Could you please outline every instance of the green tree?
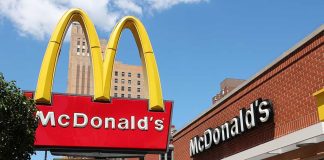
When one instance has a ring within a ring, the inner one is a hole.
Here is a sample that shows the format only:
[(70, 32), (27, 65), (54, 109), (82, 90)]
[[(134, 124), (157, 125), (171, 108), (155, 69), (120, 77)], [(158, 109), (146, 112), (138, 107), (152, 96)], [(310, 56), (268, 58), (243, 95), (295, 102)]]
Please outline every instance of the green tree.
[(22, 160), (31, 159), (31, 154), (34, 154), (34, 146), (33, 148), (35, 131), (37, 127), (37, 121), (34, 115), (35, 115), (36, 109), (34, 101), (26, 98), (23, 94), (21, 90), (17, 87), (14, 81), (6, 82), (2, 73), (0, 73), (0, 160)]

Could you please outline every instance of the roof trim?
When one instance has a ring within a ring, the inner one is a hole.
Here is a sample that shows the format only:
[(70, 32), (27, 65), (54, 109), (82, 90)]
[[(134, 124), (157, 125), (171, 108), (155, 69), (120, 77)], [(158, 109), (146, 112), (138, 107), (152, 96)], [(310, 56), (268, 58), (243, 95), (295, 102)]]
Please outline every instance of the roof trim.
[(282, 137), (274, 139), (265, 143), (258, 145), (254, 147), (237, 153), (228, 157), (223, 158), (222, 160), (235, 160), (239, 159), (254, 160), (264, 159), (288, 152), (300, 148), (300, 145), (307, 144), (315, 144), (320, 143), (324, 141), (324, 122), (320, 122), (315, 124), (297, 131), (291, 133)]
[(257, 73), (234, 89), (226, 95), (218, 102), (214, 104), (213, 104), (207, 109), (196, 117), (196, 118), (189, 122), (180, 129), (174, 134), (174, 138), (175, 137), (183, 131), (205, 115), (210, 111), (214, 109), (218, 106), (224, 102), (230, 97), (240, 90), (246, 86), (262, 74), (264, 73), (276, 64), (282, 60), (287, 57), (296, 50), (313, 38), (323, 31), (324, 31), (324, 24), (323, 24), (310, 34), (296, 44), (291, 48), (286, 51), (272, 62)]

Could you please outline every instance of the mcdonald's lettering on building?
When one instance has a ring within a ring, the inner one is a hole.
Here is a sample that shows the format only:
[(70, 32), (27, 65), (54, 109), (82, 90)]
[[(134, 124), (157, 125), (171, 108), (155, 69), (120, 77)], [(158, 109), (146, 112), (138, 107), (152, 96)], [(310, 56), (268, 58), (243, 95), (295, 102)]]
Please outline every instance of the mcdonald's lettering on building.
[[(37, 85), (35, 92), (29, 91), (24, 92), (26, 96), (35, 100), (38, 110), (35, 114), (39, 122), (35, 137), (35, 147), (38, 149), (52, 149), (68, 151), (90, 151), (94, 150), (106, 151), (146, 153), (150, 152), (159, 153), (163, 153), (167, 151), (169, 143), (169, 134), (173, 102), (167, 100), (163, 100), (159, 74), (153, 50), (147, 33), (144, 26), (137, 18), (130, 16), (125, 17), (117, 24), (112, 32), (105, 51), (105, 58), (102, 57), (99, 39), (93, 24), (85, 12), (79, 9), (71, 9), (65, 13), (58, 23), (49, 41), (40, 70)], [(79, 22), (85, 32), (88, 39), (93, 69), (94, 85), (94, 94), (93, 96), (52, 93), (52, 87), (55, 69), (64, 37), (67, 29), (72, 22)], [(111, 81), (114, 61), (117, 50), (118, 42), (122, 31), (126, 28), (130, 29), (134, 36), (145, 70), (146, 81), (148, 88), (148, 99), (112, 98), (110, 96)]]
[(227, 78), (221, 84), (221, 91), (213, 99), (212, 105), (205, 111), (195, 118), (181, 129), (180, 129), (173, 135), (174, 155), (175, 160), (324, 160), (324, 41), (324, 25), (322, 25), (294, 46), (285, 52), (273, 62), (250, 78), (246, 80), (231, 79)]

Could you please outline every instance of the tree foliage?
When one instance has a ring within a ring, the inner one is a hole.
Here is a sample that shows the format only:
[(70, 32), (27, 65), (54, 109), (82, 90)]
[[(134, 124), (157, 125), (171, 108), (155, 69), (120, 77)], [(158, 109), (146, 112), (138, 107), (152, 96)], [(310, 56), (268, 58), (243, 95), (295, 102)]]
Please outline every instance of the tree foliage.
[(34, 147), (33, 149), (35, 131), (37, 127), (37, 121), (34, 115), (35, 115), (36, 109), (34, 101), (26, 98), (23, 94), (21, 90), (17, 87), (14, 81), (6, 82), (1, 72), (0, 75), (0, 160), (20, 160), (31, 159), (30, 155), (34, 153)]

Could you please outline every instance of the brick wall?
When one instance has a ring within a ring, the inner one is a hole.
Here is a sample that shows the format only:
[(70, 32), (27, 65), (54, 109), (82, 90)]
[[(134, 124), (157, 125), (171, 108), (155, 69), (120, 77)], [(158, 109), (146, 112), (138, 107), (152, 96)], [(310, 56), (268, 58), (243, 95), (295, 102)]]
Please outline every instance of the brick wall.
[(192, 159), (197, 160), (220, 159), (277, 138), (319, 122), (316, 101), (312, 93), (324, 87), (324, 32), (323, 30), (316, 35), (287, 56), (262, 73), (232, 95), (182, 130), (175, 135), (173, 143), (175, 147), (174, 156), (174, 160), (190, 160), (189, 153), (189, 142), (191, 138), (197, 135), (201, 136), (207, 128), (220, 126), (226, 121), (230, 120), (234, 117), (239, 115), (239, 110), (243, 107), (249, 107), (249, 104), (258, 98), (269, 99), (273, 102), (274, 116), (273, 122), (265, 124), (246, 132), (209, 149), (199, 154)]

